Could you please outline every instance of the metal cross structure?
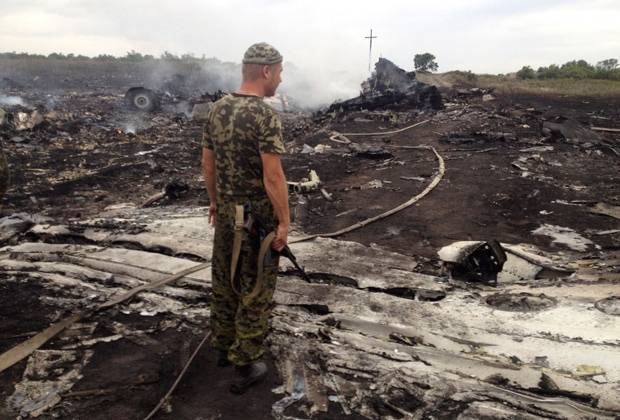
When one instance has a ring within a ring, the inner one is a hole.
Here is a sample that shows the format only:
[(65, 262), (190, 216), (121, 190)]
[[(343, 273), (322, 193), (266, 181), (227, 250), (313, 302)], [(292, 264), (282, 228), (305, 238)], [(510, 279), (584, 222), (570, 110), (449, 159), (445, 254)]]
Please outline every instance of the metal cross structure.
[(366, 39), (370, 39), (370, 43), (369, 58), (369, 66), (368, 68), (370, 73), (371, 69), (371, 62), (372, 46), (372, 42), (373, 38), (378, 38), (375, 36), (373, 37), (372, 32), (372, 28), (370, 31), (370, 36), (365, 37)]

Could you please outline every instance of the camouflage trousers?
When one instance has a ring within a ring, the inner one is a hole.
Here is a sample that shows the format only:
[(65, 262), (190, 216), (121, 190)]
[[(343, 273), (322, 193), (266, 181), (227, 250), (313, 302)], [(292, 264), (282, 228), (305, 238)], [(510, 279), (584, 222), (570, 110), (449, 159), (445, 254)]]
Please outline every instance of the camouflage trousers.
[[(246, 365), (260, 359), (264, 355), (263, 342), (268, 330), (268, 323), (272, 308), (272, 299), (276, 284), (279, 260), (277, 252), (272, 254), (273, 264), (269, 267), (265, 267), (263, 274), (264, 286), (257, 296), (252, 299), (246, 297), (252, 292), (257, 281), (260, 241), (257, 236), (244, 232), (235, 279), (235, 289), (231, 284), (231, 261), (233, 252), (235, 205), (253, 204), (267, 220), (276, 220), (269, 198), (242, 201), (238, 198), (220, 197), (217, 202), (215, 234), (212, 259), (212, 286), (211, 309), (212, 347), (219, 350), (228, 351), (228, 359), (236, 365)], [(242, 295), (237, 295), (236, 290)]]
[(8, 166), (4, 152), (1, 143), (0, 146), (0, 209), (2, 206), (2, 199), (8, 188), (10, 176)]

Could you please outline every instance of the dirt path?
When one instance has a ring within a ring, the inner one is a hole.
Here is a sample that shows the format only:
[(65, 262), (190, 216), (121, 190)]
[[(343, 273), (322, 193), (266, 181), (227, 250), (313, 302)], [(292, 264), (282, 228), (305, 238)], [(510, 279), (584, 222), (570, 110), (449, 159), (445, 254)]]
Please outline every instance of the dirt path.
[(418, 77), (425, 83), (436, 86), (438, 88), (452, 88), (453, 84), (447, 80), (443, 74), (426, 73)]

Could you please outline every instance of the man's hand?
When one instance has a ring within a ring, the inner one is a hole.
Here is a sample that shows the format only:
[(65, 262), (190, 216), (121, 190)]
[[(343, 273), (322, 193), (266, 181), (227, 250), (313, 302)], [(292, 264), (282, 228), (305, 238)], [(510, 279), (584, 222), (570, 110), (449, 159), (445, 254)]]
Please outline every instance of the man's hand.
[(215, 227), (216, 221), (216, 205), (215, 203), (211, 203), (208, 210), (208, 223), (211, 224), (212, 227)]
[(271, 247), (277, 251), (281, 251), (287, 244), (289, 230), (289, 226), (285, 225), (279, 224), (276, 232), (276, 236), (271, 243)]

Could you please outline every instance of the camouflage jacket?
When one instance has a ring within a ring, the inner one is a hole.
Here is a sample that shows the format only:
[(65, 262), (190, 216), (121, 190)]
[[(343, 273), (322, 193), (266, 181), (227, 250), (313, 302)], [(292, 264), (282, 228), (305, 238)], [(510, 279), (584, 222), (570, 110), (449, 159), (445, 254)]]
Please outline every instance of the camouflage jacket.
[(282, 137), (282, 129), (280, 119), (276, 111), (257, 97), (231, 94), (215, 102), (208, 113), (203, 131), (203, 147), (214, 151), (216, 164), (216, 184), (219, 195), (237, 196), (265, 197), (266, 193), (263, 181), (263, 169), (260, 154), (265, 153), (272, 153), (281, 154), (285, 152)]

